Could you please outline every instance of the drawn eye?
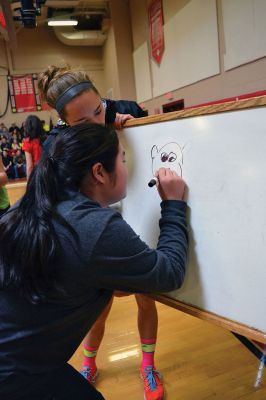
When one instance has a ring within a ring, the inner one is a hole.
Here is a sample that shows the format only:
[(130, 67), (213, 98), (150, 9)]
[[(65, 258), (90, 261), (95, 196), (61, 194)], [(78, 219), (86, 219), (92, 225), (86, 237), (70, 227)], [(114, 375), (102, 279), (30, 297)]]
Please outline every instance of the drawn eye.
[(174, 162), (177, 158), (177, 155), (175, 153), (171, 152), (170, 152), (168, 157), (168, 161), (170, 162)]
[(164, 151), (161, 155), (161, 160), (162, 162), (166, 162), (168, 159), (168, 154), (165, 152)]

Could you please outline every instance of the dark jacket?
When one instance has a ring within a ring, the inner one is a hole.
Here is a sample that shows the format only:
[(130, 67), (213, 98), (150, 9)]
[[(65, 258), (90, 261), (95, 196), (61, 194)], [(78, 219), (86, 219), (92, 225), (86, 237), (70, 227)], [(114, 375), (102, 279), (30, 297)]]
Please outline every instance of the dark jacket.
[[(185, 212), (187, 206), (181, 201), (165, 201), (161, 203), (162, 215), (160, 222), (160, 236), (156, 250), (149, 248), (123, 219), (120, 214), (109, 208), (103, 208), (97, 203), (78, 193), (71, 193), (69, 198), (58, 205), (57, 210), (74, 229), (78, 233), (79, 241), (75, 241), (72, 234), (60, 225), (54, 223), (56, 232), (62, 245), (62, 249), (56, 261), (56, 278), (63, 292), (52, 291), (48, 293), (46, 301), (39, 305), (33, 305), (20, 295), (17, 289), (11, 286), (0, 290), (0, 399), (10, 400), (15, 393), (23, 394), (24, 388), (41, 378), (43, 373), (54, 371), (68, 361), (111, 298), (113, 290), (132, 292), (166, 292), (180, 287), (184, 277), (188, 243)], [(6, 214), (3, 218), (8, 220), (11, 214)]]
[(131, 114), (134, 118), (138, 118), (143, 117), (147, 115), (147, 112), (143, 111), (139, 105), (134, 101), (121, 100), (115, 101), (109, 99), (105, 99), (107, 105), (106, 114), (105, 118), (106, 124), (113, 123), (115, 120), (116, 114), (117, 112), (121, 114)]
[[(116, 117), (116, 113), (127, 114), (131, 114), (133, 117), (138, 118), (143, 117), (147, 115), (139, 106), (136, 102), (132, 101), (122, 100), (114, 101), (109, 99), (105, 99), (107, 108), (106, 106), (105, 123), (110, 124), (114, 123)], [(48, 137), (42, 145), (43, 149), (47, 152), (51, 145), (55, 137), (58, 133), (63, 132), (66, 126), (63, 122), (54, 127), (51, 131)]]

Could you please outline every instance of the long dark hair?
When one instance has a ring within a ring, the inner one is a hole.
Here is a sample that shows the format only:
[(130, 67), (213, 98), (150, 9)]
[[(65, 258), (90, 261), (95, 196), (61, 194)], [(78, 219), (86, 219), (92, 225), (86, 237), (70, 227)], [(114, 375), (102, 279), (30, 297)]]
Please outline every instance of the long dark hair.
[(39, 139), (40, 143), (42, 143), (45, 139), (45, 134), (41, 120), (36, 116), (34, 115), (30, 115), (25, 119), (24, 130), (25, 136), (29, 138), (30, 141), (36, 138)]
[(79, 191), (82, 182), (95, 163), (100, 162), (108, 173), (112, 173), (114, 171), (119, 142), (115, 131), (110, 131), (107, 127), (93, 124), (80, 124), (69, 128), (58, 135), (52, 148), (33, 169), (28, 182), (26, 192), (17, 206), (12, 209), (7, 214), (0, 222), (0, 287), (6, 287), (10, 285), (19, 288), (26, 297), (34, 304), (44, 300), (48, 290), (52, 288), (58, 288), (55, 276), (55, 260), (61, 249), (55, 228), (54, 222), (60, 223), (75, 236), (75, 230), (56, 211), (56, 206), (59, 202), (68, 197), (70, 192)]

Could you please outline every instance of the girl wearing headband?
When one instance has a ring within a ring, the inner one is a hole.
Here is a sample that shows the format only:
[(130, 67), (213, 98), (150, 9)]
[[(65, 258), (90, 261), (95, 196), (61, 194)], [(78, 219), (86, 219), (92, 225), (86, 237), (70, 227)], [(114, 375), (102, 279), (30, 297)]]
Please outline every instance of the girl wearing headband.
[[(56, 110), (63, 121), (68, 125), (73, 126), (82, 122), (91, 122), (103, 125), (107, 123), (117, 123), (120, 128), (126, 120), (133, 117), (130, 115), (124, 115), (114, 112), (117, 107), (116, 102), (103, 101), (100, 96), (98, 91), (90, 80), (86, 73), (81, 71), (73, 70), (51, 66), (45, 71), (39, 75), (39, 88), (42, 98), (47, 101), (48, 105)], [(158, 317), (155, 300), (137, 293), (136, 298), (138, 309), (138, 326), (141, 344), (142, 356), (140, 371), (144, 386), (144, 393), (146, 400), (162, 400), (164, 391), (161, 376), (155, 367), (154, 358), (158, 326)], [(84, 341), (84, 356), (83, 367), (81, 373), (90, 382), (94, 384), (98, 373), (96, 363), (97, 352), (99, 348), (104, 335), (105, 323), (112, 305), (112, 299), (109, 304), (91, 329)], [(65, 130), (64, 126), (56, 128), (45, 143), (43, 147), (48, 151), (51, 143), (54, 139), (54, 135)], [(136, 111), (134, 102), (122, 102), (123, 104), (133, 103), (130, 109)]]

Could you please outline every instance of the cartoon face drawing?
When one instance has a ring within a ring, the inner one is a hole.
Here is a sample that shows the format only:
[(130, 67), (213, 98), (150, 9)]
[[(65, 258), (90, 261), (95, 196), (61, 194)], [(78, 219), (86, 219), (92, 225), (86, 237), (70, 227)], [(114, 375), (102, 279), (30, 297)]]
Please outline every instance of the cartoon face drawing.
[(178, 175), (182, 177), (183, 154), (182, 150), (183, 150), (179, 144), (175, 142), (171, 142), (166, 144), (162, 147), (160, 149), (154, 144), (151, 150), (152, 168), (152, 174), (154, 175), (156, 171), (160, 168), (169, 168), (177, 172)]

